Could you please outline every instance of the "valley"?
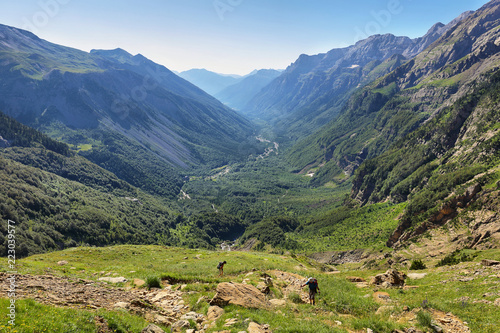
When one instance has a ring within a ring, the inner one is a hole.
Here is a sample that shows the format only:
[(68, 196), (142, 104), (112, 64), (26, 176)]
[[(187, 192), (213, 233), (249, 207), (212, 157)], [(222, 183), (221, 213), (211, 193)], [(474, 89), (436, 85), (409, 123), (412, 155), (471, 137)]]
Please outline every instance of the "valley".
[[(16, 326), (0, 322), (0, 332), (185, 332), (189, 333), (368, 332), (412, 333), (435, 332), (497, 332), (500, 287), (500, 0), (492, 0), (477, 10), (465, 12), (447, 24), (436, 23), (419, 39), (378, 33), (349, 46), (314, 55), (301, 55), (284, 70), (258, 69), (246, 75), (225, 75), (198, 68), (178, 73), (139, 54), (133, 55), (122, 49), (81, 51), (44, 40), (30, 32), (0, 23), (0, 252), (3, 259), (0, 268), (0, 316), (7, 318), (13, 277), (16, 282)], [(309, 305), (306, 289), (301, 287), (310, 276), (318, 279), (321, 290), (316, 306)], [(216, 264), (227, 259), (224, 275), (217, 276)]]

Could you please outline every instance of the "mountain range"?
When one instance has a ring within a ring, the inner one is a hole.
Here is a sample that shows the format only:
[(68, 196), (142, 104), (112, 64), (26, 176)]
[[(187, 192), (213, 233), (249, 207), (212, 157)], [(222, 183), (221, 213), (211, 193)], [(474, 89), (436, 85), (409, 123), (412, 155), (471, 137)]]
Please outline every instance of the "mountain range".
[[(0, 110), (30, 126), (37, 128), (74, 146), (91, 145), (83, 154), (93, 161), (113, 172), (131, 183), (141, 187), (169, 188), (169, 178), (175, 183), (179, 173), (176, 169), (184, 169), (202, 164), (220, 165), (238, 157), (238, 147), (253, 134), (252, 124), (232, 110), (198, 88), (174, 74), (166, 68), (155, 63), (140, 55), (133, 56), (120, 49), (109, 51), (94, 50), (89, 53), (53, 44), (40, 39), (29, 32), (1, 25), (0, 30), (0, 91), (1, 95)], [(177, 194), (179, 189), (176, 184), (171, 190), (161, 191), (172, 195)], [(161, 173), (166, 177), (156, 177)]]
[(400, 249), (433, 228), (462, 226), (455, 246), (483, 248), (499, 246), (499, 120), (500, 0), (493, 0), (475, 12), (467, 12), (448, 24), (435, 24), (424, 37), (413, 39), (386, 34), (372, 36), (348, 47), (310, 56), (302, 55), (284, 71), (259, 70), (244, 78), (226, 77), (222, 80), (205, 71), (191, 71), (187, 74), (212, 77), (218, 91), (197, 86), (139, 54), (134, 56), (121, 49), (85, 52), (47, 42), (24, 30), (0, 25), (0, 110), (4, 126), (0, 128), (0, 157), (2, 186), (2, 217), (24, 221), (19, 230), (28, 247), (23, 253), (28, 254), (81, 244), (156, 243), (212, 248), (224, 240), (239, 239), (245, 248), (309, 251), (351, 246), (388, 246)]
[(181, 72), (179, 76), (199, 87), (208, 93), (215, 97), (226, 105), (236, 110), (240, 110), (244, 108), (252, 98), (273, 80), (281, 74), (280, 70), (267, 69), (255, 70), (244, 76), (220, 74), (203, 69), (192, 69), (192, 70)]
[(278, 134), (288, 135), (295, 140), (304, 136), (310, 134), (336, 117), (351, 94), (359, 88), (394, 70), (426, 48), (457, 23), (472, 13), (466, 12), (448, 24), (437, 23), (421, 38), (411, 39), (407, 37), (398, 37), (391, 34), (381, 35), (375, 35), (346, 48), (334, 49), (324, 54), (310, 56), (303, 54), (276, 79), (252, 99), (243, 109), (243, 114), (253, 118), (258, 118), (272, 123)]

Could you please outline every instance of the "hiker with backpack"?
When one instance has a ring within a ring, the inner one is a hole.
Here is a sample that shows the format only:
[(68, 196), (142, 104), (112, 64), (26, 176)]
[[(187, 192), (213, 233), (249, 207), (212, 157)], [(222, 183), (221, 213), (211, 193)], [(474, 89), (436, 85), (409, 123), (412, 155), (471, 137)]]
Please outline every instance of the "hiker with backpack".
[(307, 282), (303, 285), (301, 285), (301, 289), (302, 288), (307, 285), (308, 285), (309, 289), (309, 297), (310, 303), (311, 305), (315, 305), (315, 297), (316, 293), (320, 293), (320, 291), (317, 280), (314, 278), (310, 277)]
[(228, 262), (224, 261), (223, 262), (219, 262), (217, 266), (217, 267), (219, 270), (219, 276), (220, 278), (223, 274), (223, 269), (224, 265)]

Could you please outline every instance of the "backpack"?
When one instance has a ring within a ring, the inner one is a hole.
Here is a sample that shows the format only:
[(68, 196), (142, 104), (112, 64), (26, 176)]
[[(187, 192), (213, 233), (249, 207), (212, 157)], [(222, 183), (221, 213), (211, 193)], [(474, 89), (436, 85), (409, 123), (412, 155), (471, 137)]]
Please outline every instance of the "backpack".
[(314, 278), (313, 278), (308, 282), (309, 284), (310, 291), (311, 290), (316, 290), (318, 287), (318, 283), (316, 279)]
[(220, 269), (223, 265), (222, 261), (221, 263), (220, 261), (217, 266), (217, 269)]

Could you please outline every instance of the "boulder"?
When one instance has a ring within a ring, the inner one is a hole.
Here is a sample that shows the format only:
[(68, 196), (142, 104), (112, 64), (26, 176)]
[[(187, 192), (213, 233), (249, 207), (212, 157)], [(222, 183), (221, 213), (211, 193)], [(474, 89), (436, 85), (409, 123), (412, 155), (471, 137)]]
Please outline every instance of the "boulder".
[(406, 275), (403, 273), (393, 269), (389, 269), (389, 270), (382, 274), (379, 274), (372, 278), (370, 282), (373, 285), (377, 285), (382, 286), (386, 288), (395, 287), (403, 287), (405, 283), (405, 281)]
[(493, 266), (500, 265), (500, 261), (490, 260), (484, 259), (486, 260), (482, 260), (481, 263), (484, 266)]
[(57, 265), (64, 266), (62, 265), (67, 265), (68, 263), (68, 261), (64, 260), (60, 261), (59, 262), (58, 260)]
[(267, 308), (269, 305), (264, 294), (255, 287), (251, 285), (235, 283), (229, 283), (225, 282), (219, 284), (216, 290), (216, 294), (210, 302), (210, 305), (224, 306), (230, 304), (242, 306), (248, 308)]
[(165, 331), (161, 329), (161, 328), (153, 324), (151, 324), (149, 325), (140, 332), (143, 333), (165, 333)]
[(268, 333), (272, 332), (269, 330), (269, 325), (260, 325), (254, 322), (250, 322), (249, 326), (248, 327), (248, 333)]
[(282, 299), (272, 299), (268, 302), (270, 302), (270, 304), (276, 307), (278, 307), (285, 306), (286, 304), (286, 300)]
[(224, 310), (218, 306), (211, 306), (208, 308), (207, 317), (209, 321), (215, 321), (219, 319), (224, 313)]

